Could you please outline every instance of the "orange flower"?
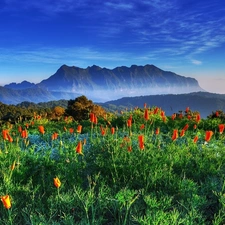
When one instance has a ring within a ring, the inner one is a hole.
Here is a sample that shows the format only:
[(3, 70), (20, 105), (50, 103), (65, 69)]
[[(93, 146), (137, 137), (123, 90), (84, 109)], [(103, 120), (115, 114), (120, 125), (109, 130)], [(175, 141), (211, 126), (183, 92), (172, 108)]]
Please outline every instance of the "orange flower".
[(188, 113), (190, 109), (191, 108), (187, 107), (186, 108), (185, 112)]
[(7, 139), (9, 142), (13, 142), (13, 138), (11, 137), (9, 133), (7, 133)]
[(22, 127), (20, 126), (18, 126), (18, 132), (21, 133), (22, 131)]
[(79, 141), (77, 147), (76, 146), (76, 151), (77, 153), (82, 155), (83, 154), (82, 151), (82, 141)]
[(183, 137), (185, 134), (185, 130), (183, 128), (180, 133), (180, 137)]
[(73, 134), (74, 130), (73, 128), (69, 128), (70, 135), (71, 134)]
[(219, 118), (219, 112), (217, 110), (215, 114), (217, 118), (218, 116)]
[(142, 151), (144, 148), (144, 135), (139, 135), (138, 138), (139, 142), (139, 146)]
[(78, 125), (77, 129), (77, 133), (81, 133), (82, 129), (82, 125)]
[(106, 134), (106, 128), (103, 128), (101, 125), (100, 127), (102, 137), (103, 136), (107, 135)]
[(98, 119), (97, 116), (94, 116), (94, 124), (97, 124), (98, 123)]
[(6, 195), (1, 197), (1, 201), (2, 201), (5, 208), (7, 209), (11, 208), (11, 203), (9, 195)]
[(201, 118), (200, 114), (197, 114), (196, 117), (196, 122), (198, 123), (201, 119)]
[(176, 114), (174, 114), (176, 113), (172, 114), (171, 118), (173, 121), (176, 117)]
[(213, 134), (213, 131), (206, 131), (205, 136), (205, 141), (208, 142), (209, 142)]
[(144, 112), (144, 116), (145, 120), (149, 120), (149, 115), (147, 107)]
[(166, 116), (163, 116), (161, 117), (164, 123), (166, 122)]
[(159, 109), (157, 106), (154, 110), (153, 114), (157, 114)]
[(140, 130), (143, 130), (145, 126), (143, 123), (140, 127)]
[(224, 130), (225, 126), (224, 124), (220, 124), (218, 125), (219, 131), (219, 133), (222, 134)]
[(162, 118), (165, 117), (165, 111), (161, 111), (160, 115), (161, 115)]
[(56, 140), (58, 137), (58, 133), (54, 132), (52, 135), (52, 140)]
[(90, 122), (93, 123), (95, 122), (95, 114), (94, 113), (90, 113), (89, 115), (90, 119)]
[(9, 131), (7, 130), (2, 130), (2, 136), (4, 140), (8, 140), (8, 136), (7, 135)]
[(195, 136), (193, 140), (193, 141), (195, 144), (198, 140), (198, 136)]
[(194, 123), (193, 129), (197, 129), (197, 125), (195, 124)]
[(24, 130), (22, 130), (21, 133), (21, 137), (25, 139), (26, 138), (28, 138), (28, 134), (26, 129)]
[(127, 122), (127, 126), (130, 127), (131, 127), (132, 123), (132, 119), (128, 119)]
[(183, 128), (184, 132), (185, 131), (189, 128), (189, 125), (187, 123)]
[(111, 127), (111, 134), (113, 135), (115, 132), (115, 128), (113, 127)]
[(177, 139), (178, 137), (178, 130), (176, 128), (173, 132), (172, 139), (173, 141)]
[(155, 134), (158, 135), (160, 132), (160, 128), (158, 128), (160, 127), (156, 128)]
[(38, 128), (40, 133), (43, 135), (45, 133), (44, 126), (40, 125)]
[(58, 177), (55, 177), (54, 179), (53, 177), (53, 181), (56, 188), (59, 188), (61, 186), (61, 182)]

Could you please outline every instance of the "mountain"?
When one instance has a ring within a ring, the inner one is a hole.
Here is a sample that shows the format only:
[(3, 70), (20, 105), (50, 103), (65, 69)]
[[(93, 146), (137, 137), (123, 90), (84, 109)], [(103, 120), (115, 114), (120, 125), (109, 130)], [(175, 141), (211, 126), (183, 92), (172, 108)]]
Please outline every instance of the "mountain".
[(193, 111), (197, 111), (201, 113), (202, 118), (206, 118), (209, 115), (214, 111), (219, 110), (225, 111), (225, 94), (217, 94), (205, 92), (194, 92), (196, 93), (180, 94), (154, 95), (144, 96), (130, 97), (126, 97), (116, 100), (110, 101), (103, 103), (98, 104), (106, 109), (114, 111), (115, 109), (120, 110), (124, 110), (125, 108), (132, 109), (136, 107), (142, 108), (146, 102), (148, 106), (152, 107), (155, 106), (160, 107), (167, 113), (165, 114), (169, 116), (180, 111), (184, 111), (188, 106)]
[(194, 92), (203, 91), (196, 79), (179, 75), (169, 71), (164, 71), (153, 65), (149, 65), (141, 66), (133, 65), (130, 67), (123, 66), (112, 69), (102, 68), (98, 66), (94, 65), (85, 69), (74, 66), (63, 65), (53, 75), (37, 84), (34, 84), (27, 81), (24, 81), (18, 84), (16, 83), (12, 83), (0, 88), (0, 101), (7, 104), (17, 104), (24, 101), (32, 101), (36, 103), (62, 99), (73, 99), (81, 95), (83, 95), (95, 102), (103, 102), (124, 97), (145, 95), (164, 94), (174, 94)]
[(55, 92), (49, 92), (48, 90), (42, 89), (38, 87), (29, 88), (20, 90), (16, 90), (8, 88), (2, 87), (0, 85), (0, 102), (7, 104), (18, 104), (22, 102), (27, 101), (36, 103), (62, 99), (73, 99), (80, 96), (73, 93)]
[(96, 101), (105, 101), (127, 96), (159, 94), (184, 93), (194, 92), (203, 90), (199, 85), (196, 79), (188, 77), (181, 76), (169, 71), (164, 71), (153, 65), (138, 66), (134, 65), (130, 67), (123, 66), (112, 69), (102, 68), (98, 66), (94, 65), (85, 69), (73, 66), (62, 65), (55, 74), (37, 84), (38, 87), (43, 88), (49, 91), (53, 91), (76, 92), (84, 95)]
[(35, 84), (33, 83), (31, 83), (27, 81), (23, 81), (20, 83), (15, 83), (15, 82), (8, 84), (3, 87), (8, 88), (9, 88), (17, 90), (28, 89), (26, 88), (31, 88), (35, 87)]
[(53, 97), (52, 94), (45, 90), (37, 87), (24, 89), (20, 90), (16, 90), (8, 88), (2, 87), (0, 87), (0, 101), (4, 103), (11, 104), (16, 104), (23, 101), (31, 101), (36, 102), (43, 101), (44, 98), (46, 101), (50, 101), (52, 98)]

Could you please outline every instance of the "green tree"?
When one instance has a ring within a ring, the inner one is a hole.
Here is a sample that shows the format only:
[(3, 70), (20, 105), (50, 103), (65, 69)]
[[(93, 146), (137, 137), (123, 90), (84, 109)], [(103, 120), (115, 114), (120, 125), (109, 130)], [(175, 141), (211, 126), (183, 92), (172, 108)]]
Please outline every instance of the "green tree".
[(95, 104), (90, 100), (88, 100), (86, 96), (82, 95), (74, 100), (69, 100), (68, 102), (68, 106), (66, 110), (66, 114), (72, 116), (75, 120), (79, 121), (88, 119), (89, 113), (91, 112), (96, 114), (96, 116), (102, 116), (106, 113), (104, 109), (100, 106)]

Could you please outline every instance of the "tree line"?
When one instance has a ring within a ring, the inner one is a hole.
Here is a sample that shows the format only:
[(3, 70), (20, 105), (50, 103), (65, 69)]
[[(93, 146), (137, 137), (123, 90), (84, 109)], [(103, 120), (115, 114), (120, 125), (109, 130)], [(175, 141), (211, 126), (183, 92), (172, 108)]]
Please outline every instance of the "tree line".
[(94, 113), (98, 116), (103, 116), (106, 112), (104, 108), (100, 106), (95, 104), (90, 100), (88, 100), (86, 96), (83, 95), (73, 100), (72, 99), (68, 101), (64, 100), (46, 102), (44, 103), (40, 103), (36, 104), (31, 102), (23, 102), (17, 105), (10, 105), (4, 104), (0, 102), (0, 119), (1, 123), (6, 122), (10, 122), (14, 123), (19, 122), (23, 120), (27, 120), (31, 119), (35, 115), (40, 115), (50, 120), (59, 120), (65, 116), (73, 116), (74, 120), (79, 121), (87, 119), (90, 112)]

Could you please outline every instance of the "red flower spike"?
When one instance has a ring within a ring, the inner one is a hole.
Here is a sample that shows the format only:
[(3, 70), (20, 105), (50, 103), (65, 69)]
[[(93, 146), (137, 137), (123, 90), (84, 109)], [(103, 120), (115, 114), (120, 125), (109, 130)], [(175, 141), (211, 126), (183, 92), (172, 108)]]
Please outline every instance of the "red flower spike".
[(218, 125), (219, 131), (219, 133), (222, 134), (224, 130), (225, 126), (224, 124), (220, 124)]
[(130, 127), (131, 127), (132, 123), (132, 119), (128, 119), (127, 122), (127, 126)]
[(185, 130), (183, 128), (180, 133), (180, 137), (183, 137), (185, 134)]
[(77, 133), (81, 133), (82, 129), (82, 125), (78, 125), (77, 128)]
[(195, 136), (193, 140), (193, 141), (195, 144), (198, 140), (198, 136)]
[(115, 132), (115, 128), (113, 127), (111, 127), (111, 133), (113, 136)]
[(172, 121), (173, 120), (176, 118), (176, 114), (174, 113), (171, 117)]
[(45, 132), (44, 126), (40, 125), (38, 128), (40, 133), (43, 135)]
[(76, 146), (76, 151), (77, 153), (82, 155), (83, 154), (82, 151), (82, 141), (79, 141), (77, 147)]
[(209, 142), (213, 134), (213, 131), (206, 131), (205, 134), (205, 141), (208, 142)]
[(148, 109), (145, 109), (144, 114), (144, 116), (145, 120), (149, 120), (149, 116)]
[(197, 114), (196, 117), (196, 122), (199, 123), (201, 119), (201, 118), (200, 114)]
[(24, 130), (22, 130), (21, 133), (21, 137), (25, 139), (28, 138), (28, 134), (26, 129)]
[(176, 128), (173, 132), (172, 139), (172, 141), (175, 141), (178, 137), (178, 130)]
[(160, 132), (160, 128), (156, 128), (155, 134), (158, 135)]
[(139, 146), (142, 151), (144, 148), (144, 135), (139, 135), (138, 138), (139, 142)]
[(183, 128), (184, 132), (185, 131), (189, 128), (189, 125), (187, 123)]
[(188, 108), (187, 106), (185, 111), (187, 114), (190, 110), (189, 106)]

